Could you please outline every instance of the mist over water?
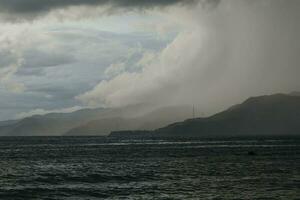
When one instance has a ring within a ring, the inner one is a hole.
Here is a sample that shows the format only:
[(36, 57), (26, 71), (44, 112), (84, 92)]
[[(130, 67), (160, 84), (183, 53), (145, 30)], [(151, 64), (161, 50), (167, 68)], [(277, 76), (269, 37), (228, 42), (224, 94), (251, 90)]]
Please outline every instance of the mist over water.
[[(0, 199), (133, 199), (269, 199), (295, 199), (299, 197), (300, 175), (299, 166), (300, 140), (252, 140), (202, 141), (158, 140), (154, 141), (124, 140), (110, 140), (100, 137), (17, 137), (11, 138), (0, 139)], [(249, 150), (255, 152), (254, 156), (248, 155)]]

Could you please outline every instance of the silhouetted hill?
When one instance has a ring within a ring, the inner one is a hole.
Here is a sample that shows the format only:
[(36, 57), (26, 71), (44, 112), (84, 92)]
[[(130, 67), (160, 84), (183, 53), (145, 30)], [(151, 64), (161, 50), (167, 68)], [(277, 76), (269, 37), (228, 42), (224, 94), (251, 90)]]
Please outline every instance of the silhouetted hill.
[[(275, 94), (276, 95), (254, 97), (250, 98), (241, 104), (232, 107), (224, 111), (207, 118), (199, 118), (186, 120), (182, 122), (174, 123), (162, 128), (156, 130), (152, 132), (151, 137), (178, 137), (182, 138), (191, 137), (204, 138), (227, 137), (258, 136), (275, 136), (296, 135), (300, 135), (300, 96), (295, 95)], [(129, 135), (130, 132), (126, 131), (123, 133)], [(118, 136), (122, 133), (118, 132)]]

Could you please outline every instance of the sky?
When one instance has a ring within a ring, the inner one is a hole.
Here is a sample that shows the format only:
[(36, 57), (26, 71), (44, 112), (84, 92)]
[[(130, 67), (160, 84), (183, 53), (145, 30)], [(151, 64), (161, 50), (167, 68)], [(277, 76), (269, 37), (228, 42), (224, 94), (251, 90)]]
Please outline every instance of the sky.
[(88, 107), (120, 107), (138, 104), (150, 105), (157, 107), (184, 105), (195, 105), (203, 114), (208, 115), (240, 102), (251, 96), (278, 93), (287, 93), (300, 90), (299, 76), (300, 72), (300, 36), (300, 1), (296, 0), (155, 0), (51, 0), (0, 0), (0, 120), (15, 119), (37, 114), (43, 114), (51, 112), (69, 112)]

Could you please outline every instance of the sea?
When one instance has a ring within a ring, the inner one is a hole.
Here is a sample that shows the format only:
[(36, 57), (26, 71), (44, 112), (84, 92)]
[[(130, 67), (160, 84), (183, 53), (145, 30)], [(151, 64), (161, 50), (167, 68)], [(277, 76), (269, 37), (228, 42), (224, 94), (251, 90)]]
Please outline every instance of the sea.
[(287, 138), (270, 140), (266, 139), (198, 140), (177, 140), (173, 139), (149, 140), (125, 140), (111, 139), (104, 137), (0, 137), (0, 200), (22, 200), (26, 199), (47, 200), (83, 200), (106, 199), (150, 199), (159, 200), (176, 199), (180, 200), (197, 199), (245, 199), (254, 200), (285, 199), (289, 200), (300, 199), (300, 140)]

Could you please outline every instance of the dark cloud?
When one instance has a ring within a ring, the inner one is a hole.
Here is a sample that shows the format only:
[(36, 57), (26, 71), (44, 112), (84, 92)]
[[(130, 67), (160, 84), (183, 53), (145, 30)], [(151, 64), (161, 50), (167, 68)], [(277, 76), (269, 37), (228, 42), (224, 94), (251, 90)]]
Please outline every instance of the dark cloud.
[(4, 20), (15, 19), (23, 20), (30, 18), (32, 19), (56, 9), (65, 8), (72, 6), (109, 6), (115, 9), (121, 8), (130, 9), (141, 9), (159, 7), (163, 7), (172, 5), (176, 4), (183, 5), (189, 5), (197, 3), (201, 3), (204, 7), (210, 6), (214, 6), (218, 4), (220, 0), (0, 0), (0, 12)]
[(51, 9), (62, 8), (69, 6), (88, 5), (92, 6), (97, 5), (104, 5), (109, 4), (114, 6), (123, 7), (146, 7), (161, 6), (165, 6), (177, 3), (191, 3), (195, 0), (150, 0), (152, 1), (146, 0), (1, 0), (0, 4), (1, 10), (4, 10), (17, 13), (24, 13), (41, 12), (45, 12), (51, 10)]

